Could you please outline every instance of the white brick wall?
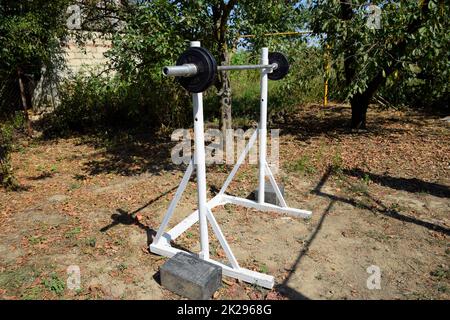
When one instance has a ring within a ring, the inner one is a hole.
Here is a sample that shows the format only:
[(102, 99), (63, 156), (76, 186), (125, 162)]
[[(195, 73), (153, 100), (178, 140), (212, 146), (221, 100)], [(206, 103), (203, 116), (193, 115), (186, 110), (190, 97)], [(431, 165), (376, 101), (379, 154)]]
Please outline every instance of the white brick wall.
[[(106, 67), (108, 60), (104, 55), (111, 47), (111, 40), (106, 40), (94, 35), (95, 40), (87, 40), (82, 48), (76, 42), (74, 38), (68, 41), (64, 47), (65, 57), (67, 69), (61, 74), (58, 75), (60, 79), (68, 78), (75, 75), (81, 71), (84, 70), (88, 71), (94, 69), (98, 71)], [(36, 87), (33, 93), (32, 103), (34, 111), (38, 113), (54, 109), (59, 103), (58, 89), (58, 84), (43, 78), (36, 84)]]
[(84, 47), (80, 47), (74, 40), (70, 40), (64, 48), (66, 61), (69, 73), (74, 74), (78, 73), (82, 69), (96, 68), (101, 67), (106, 65), (108, 61), (104, 54), (106, 52), (111, 48), (111, 41), (99, 38), (94, 40), (90, 40), (85, 43)]

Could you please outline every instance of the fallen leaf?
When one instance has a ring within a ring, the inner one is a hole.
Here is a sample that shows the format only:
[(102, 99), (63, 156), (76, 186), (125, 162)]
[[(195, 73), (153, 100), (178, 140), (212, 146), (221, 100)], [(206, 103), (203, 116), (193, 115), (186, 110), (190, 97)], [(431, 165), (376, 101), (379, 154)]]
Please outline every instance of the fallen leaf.
[(234, 284), (232, 282), (225, 279), (222, 279), (223, 282), (229, 286), (232, 286)]

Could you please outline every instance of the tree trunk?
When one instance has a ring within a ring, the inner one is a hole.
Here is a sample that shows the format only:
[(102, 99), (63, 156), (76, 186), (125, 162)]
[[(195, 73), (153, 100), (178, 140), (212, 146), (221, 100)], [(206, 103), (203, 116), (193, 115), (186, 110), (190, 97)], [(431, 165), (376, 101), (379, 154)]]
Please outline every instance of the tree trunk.
[[(384, 67), (380, 68), (373, 78), (368, 82), (367, 87), (362, 93), (355, 94), (350, 100), (352, 112), (351, 125), (352, 129), (366, 129), (366, 115), (369, 103), (380, 86), (385, 83), (387, 77), (397, 68), (400, 63), (400, 57), (405, 54), (407, 47), (407, 41), (404, 39), (396, 44), (396, 51), (391, 52), (389, 56), (397, 57), (391, 65), (386, 64)], [(347, 40), (344, 52), (344, 69), (347, 87), (353, 82), (356, 72), (357, 63), (356, 56), (356, 52), (351, 41)], [(430, 0), (422, 0), (421, 14), (407, 26), (406, 34), (414, 34), (426, 20), (429, 13), (428, 4)], [(341, 1), (341, 19), (348, 21), (352, 19), (354, 15), (351, 7), (352, 1), (350, 0), (346, 2)]]
[(368, 107), (369, 101), (365, 96), (360, 94), (355, 94), (350, 100), (352, 112), (351, 121), (351, 128), (354, 129), (366, 129), (366, 115)]
[[(221, 114), (220, 125), (224, 138), (226, 134), (226, 130), (232, 128), (232, 114), (231, 109), (232, 103), (231, 88), (229, 72), (227, 71), (221, 71), (219, 75), (219, 94), (218, 92)], [(224, 47), (224, 51), (221, 54), (221, 63), (225, 65), (229, 65), (229, 55), (226, 47)]]
[(23, 73), (22, 71), (19, 67), (17, 71), (19, 83), (21, 98), (24, 111), (24, 115), (25, 119), (26, 129), (29, 136), (32, 136), (32, 132), (31, 123), (29, 118), (28, 109), (27, 99), (23, 79)]
[[(215, 24), (215, 39), (217, 42), (219, 54), (219, 64), (229, 64), (230, 60), (227, 43), (227, 25), (229, 16), (232, 10), (237, 3), (237, 0), (230, 0), (227, 2), (221, 0), (212, 8), (213, 12), (213, 17)], [(221, 112), (220, 127), (224, 138), (226, 137), (227, 129), (232, 129), (231, 98), (231, 89), (229, 73), (226, 70), (219, 73), (216, 87), (218, 90), (219, 103)], [(223, 139), (225, 148), (225, 140), (227, 139)]]

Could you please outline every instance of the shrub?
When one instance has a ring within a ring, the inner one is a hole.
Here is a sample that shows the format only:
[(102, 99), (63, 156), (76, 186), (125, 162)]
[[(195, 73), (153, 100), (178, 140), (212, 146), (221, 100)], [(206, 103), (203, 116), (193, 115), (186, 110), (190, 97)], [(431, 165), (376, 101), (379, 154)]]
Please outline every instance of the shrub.
[(158, 128), (162, 124), (169, 126), (180, 126), (186, 123), (187, 117), (192, 112), (187, 112), (188, 102), (188, 95), (179, 90), (174, 89), (173, 85), (166, 84), (169, 79), (164, 79), (157, 83), (142, 79), (138, 81), (121, 79), (120, 75), (113, 75), (109, 77), (92, 74), (79, 74), (78, 76), (65, 82), (61, 91), (61, 103), (47, 119), (46, 134), (58, 134), (70, 131), (84, 131), (106, 127), (129, 128)]
[(14, 137), (17, 133), (17, 132), (23, 128), (23, 115), (19, 113), (9, 119), (5, 120), (0, 126), (0, 186), (1, 186), (8, 190), (17, 190), (21, 188), (14, 176), (12, 167), (11, 162), (11, 153), (13, 150), (13, 143)]

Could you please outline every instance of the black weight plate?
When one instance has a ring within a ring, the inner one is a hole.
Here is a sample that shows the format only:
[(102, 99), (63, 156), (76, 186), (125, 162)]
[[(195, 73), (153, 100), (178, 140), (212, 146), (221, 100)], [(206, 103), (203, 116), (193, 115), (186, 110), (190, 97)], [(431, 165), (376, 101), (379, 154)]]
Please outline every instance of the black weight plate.
[(216, 61), (209, 51), (207, 49), (200, 47), (191, 47), (183, 53), (181, 55), (177, 61), (176, 65), (191, 64), (196, 64), (198, 72), (196, 75), (188, 77), (177, 77), (178, 82), (187, 90), (190, 92), (195, 93), (203, 92), (212, 85), (216, 75), (217, 65)]
[(284, 54), (277, 52), (272, 52), (270, 53), (269, 54), (269, 64), (271, 64), (275, 63), (278, 65), (277, 69), (273, 70), (273, 72), (268, 74), (268, 78), (271, 80), (279, 80), (283, 78), (288, 74), (290, 66), (287, 58)]

